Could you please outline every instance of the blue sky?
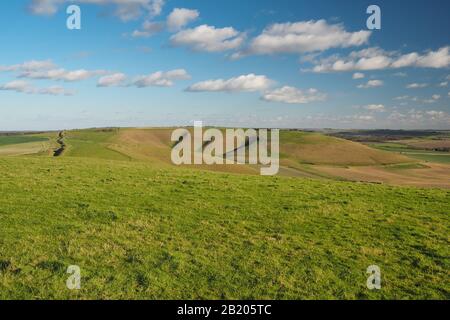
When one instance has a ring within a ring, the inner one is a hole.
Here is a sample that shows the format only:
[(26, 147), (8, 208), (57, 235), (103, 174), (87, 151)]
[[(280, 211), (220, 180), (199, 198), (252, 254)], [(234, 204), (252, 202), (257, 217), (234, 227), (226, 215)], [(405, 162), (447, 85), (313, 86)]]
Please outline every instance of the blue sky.
[[(446, 16), (450, 10), (450, 2), (444, 0), (422, 1), (371, 1), (229, 0), (225, 1), (213, 0), (182, 1), (174, 0), (20, 0), (0, 2), (0, 130), (34, 130), (112, 126), (153, 126), (190, 125), (195, 120), (203, 120), (206, 124), (242, 127), (349, 128), (450, 128), (450, 19)], [(81, 30), (68, 30), (66, 8), (75, 3), (81, 8)], [(381, 30), (368, 30), (366, 8), (375, 3), (381, 8)]]

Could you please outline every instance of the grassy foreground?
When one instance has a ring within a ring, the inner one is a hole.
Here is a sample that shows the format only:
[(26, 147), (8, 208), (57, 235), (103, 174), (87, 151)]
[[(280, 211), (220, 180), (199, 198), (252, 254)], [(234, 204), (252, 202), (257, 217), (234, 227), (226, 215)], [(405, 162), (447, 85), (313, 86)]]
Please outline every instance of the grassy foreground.
[[(404, 188), (360, 183), (320, 181), (292, 178), (248, 176), (170, 168), (156, 169), (145, 163), (63, 157), (59, 158), (31, 157), (27, 158), (0, 158), (0, 299), (27, 298), (87, 299), (138, 298), (152, 299), (195, 298), (289, 299), (338, 298), (352, 299), (381, 298), (399, 299), (424, 298), (450, 299), (449, 273), (450, 195), (449, 190)], [(82, 272), (82, 290), (70, 291), (65, 287), (68, 265), (80, 265)], [(367, 267), (374, 264), (380, 266), (382, 273), (382, 290), (370, 292), (366, 287)]]

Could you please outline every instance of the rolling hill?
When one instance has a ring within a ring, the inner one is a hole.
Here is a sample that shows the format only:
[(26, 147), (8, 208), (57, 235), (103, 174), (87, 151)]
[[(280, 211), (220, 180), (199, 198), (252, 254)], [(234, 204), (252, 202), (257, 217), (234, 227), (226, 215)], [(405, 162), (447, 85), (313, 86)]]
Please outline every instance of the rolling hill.
[[(359, 143), (315, 132), (289, 131), (280, 131), (280, 176), (312, 178), (316, 179), (362, 181), (400, 185), (408, 185), (430, 187), (443, 187), (450, 188), (450, 168), (447, 164), (442, 165), (431, 163), (417, 167), (421, 160), (406, 155)], [(159, 167), (173, 166), (170, 159), (171, 150), (173, 143), (170, 139), (173, 128), (102, 128), (96, 129), (65, 131), (63, 139), (65, 147), (61, 157), (77, 157), (124, 161), (143, 162)], [(0, 146), (0, 155), (21, 155), (28, 154), (51, 155), (59, 146), (57, 142), (58, 133), (54, 132), (48, 134), (30, 135), (19, 137), (23, 139), (41, 139), (35, 143), (24, 140), (22, 144), (6, 145)], [(260, 167), (256, 165), (188, 165), (188, 169), (255, 175), (259, 175)], [(9, 137), (4, 137), (5, 141), (15, 141)], [(393, 171), (395, 166), (402, 169)]]
[[(282, 167), (281, 174), (292, 177), (261, 177), (254, 166), (176, 167), (169, 162), (171, 129), (108, 128), (44, 133), (22, 137), (21, 143), (5, 137), (0, 150), (0, 262), (0, 299), (140, 299), (340, 299), (448, 299), (450, 290), (447, 279), (450, 266), (448, 262), (450, 191), (436, 188), (424, 189), (340, 181), (334, 170), (358, 170), (353, 175), (375, 174), (371, 170), (389, 170), (391, 175), (408, 176), (414, 171), (429, 172), (426, 166), (399, 155), (315, 133), (285, 132), (281, 133)], [(366, 289), (367, 267), (375, 263), (382, 269), (383, 290), (371, 291)], [(82, 271), (82, 290), (72, 292), (65, 287), (68, 265), (79, 265)], [(16, 149), (26, 149), (33, 143), (42, 145), (33, 155), (20, 155)], [(60, 135), (66, 149), (57, 157), (53, 157)], [(445, 176), (449, 170), (443, 167), (436, 174)]]

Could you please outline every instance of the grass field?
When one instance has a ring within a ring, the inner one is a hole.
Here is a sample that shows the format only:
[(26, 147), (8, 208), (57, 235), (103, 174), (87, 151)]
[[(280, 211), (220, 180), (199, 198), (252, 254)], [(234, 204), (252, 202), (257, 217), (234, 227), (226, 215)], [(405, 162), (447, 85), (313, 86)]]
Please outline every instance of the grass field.
[[(0, 158), (0, 220), (0, 299), (20, 298), (101, 299), (123, 298), (170, 299), (177, 298), (310, 299), (314, 298), (333, 299), (388, 299), (446, 299), (450, 298), (449, 269), (449, 233), (450, 190), (403, 188), (369, 184), (227, 174), (174, 168), (156, 169), (147, 163), (67, 157), (54, 158), (38, 157)], [(369, 291), (366, 287), (366, 268), (374, 263), (382, 269), (382, 291)], [(65, 286), (67, 265), (80, 265), (82, 272), (82, 290), (70, 291)]]
[[(22, 140), (17, 143), (0, 145), (0, 299), (141, 299), (318, 299), (449, 299), (450, 190), (434, 188), (448, 186), (450, 171), (446, 164), (423, 163), (392, 152), (373, 149), (358, 143), (314, 133), (281, 132), (282, 165), (279, 177), (261, 177), (253, 166), (177, 167), (170, 164), (171, 129), (130, 129), (67, 130), (63, 135), (66, 149), (61, 156), (53, 158), (58, 132), (38, 134), (39, 141)], [(382, 270), (382, 291), (369, 291), (366, 286), (366, 267), (376, 264)], [(65, 285), (68, 265), (79, 265), (82, 271), (82, 290), (70, 292)], [(427, 189), (389, 186), (382, 184), (336, 181), (341, 179), (431, 187)]]
[(446, 141), (434, 142), (436, 141), (428, 142), (424, 141), (418, 142), (408, 142), (410, 145), (403, 143), (396, 143), (392, 142), (388, 143), (382, 143), (370, 144), (375, 148), (386, 151), (395, 152), (414, 159), (431, 162), (439, 163), (450, 164), (450, 152), (445, 152), (435, 151), (427, 149), (433, 147), (445, 147), (449, 144), (447, 140)]
[(0, 136), (0, 146), (13, 145), (25, 143), (40, 142), (47, 141), (48, 139), (44, 137), (27, 135), (16, 135), (12, 136)]

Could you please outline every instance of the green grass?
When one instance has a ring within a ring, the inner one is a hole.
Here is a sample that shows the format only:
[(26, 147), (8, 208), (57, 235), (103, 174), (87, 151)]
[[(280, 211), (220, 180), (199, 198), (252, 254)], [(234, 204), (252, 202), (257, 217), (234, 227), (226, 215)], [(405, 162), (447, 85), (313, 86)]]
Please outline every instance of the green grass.
[(407, 153), (408, 157), (409, 157), (424, 161), (439, 163), (450, 164), (450, 155), (449, 153), (445, 154), (439, 153), (435, 152), (437, 153), (428, 154), (416, 153)]
[(0, 147), (3, 146), (19, 144), (33, 142), (40, 142), (47, 141), (48, 139), (44, 137), (34, 136), (20, 135), (17, 135), (13, 136), (0, 136)]
[[(450, 190), (403, 188), (361, 183), (315, 181), (304, 179), (223, 174), (174, 168), (156, 169), (144, 163), (63, 157), (59, 158), (0, 158), (0, 299), (95, 299), (125, 298), (130, 299), (206, 299), (337, 299), (450, 299), (449, 269)], [(82, 272), (82, 289), (76, 292), (65, 289), (68, 265), (80, 265)], [(380, 266), (382, 273), (382, 290), (370, 292), (366, 287), (367, 267), (374, 264)]]
[(442, 163), (446, 164), (450, 163), (450, 153), (446, 152), (442, 152), (429, 150), (424, 150), (416, 148), (412, 148), (406, 145), (398, 143), (377, 143), (375, 144), (371, 144), (372, 147), (382, 150), (387, 151), (399, 153), (407, 156), (410, 158), (431, 162)]
[(401, 170), (418, 169), (422, 169), (427, 168), (427, 166), (423, 164), (419, 163), (408, 163), (404, 164), (398, 164), (385, 166), (386, 169), (397, 171), (395, 170)]
[(108, 130), (100, 129), (96, 130), (91, 128), (91, 130), (73, 131), (67, 132), (64, 140), (67, 144), (68, 148), (64, 155), (75, 157), (86, 157), (113, 160), (130, 160), (131, 158), (123, 154), (108, 148), (109, 144), (113, 142), (113, 140), (116, 136), (118, 129), (112, 129)]

